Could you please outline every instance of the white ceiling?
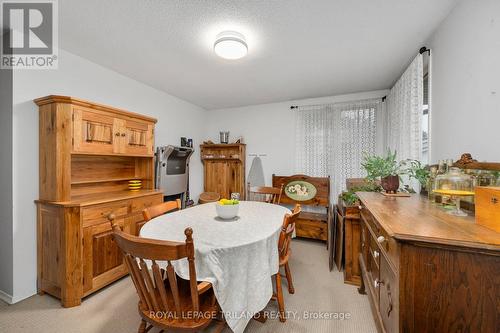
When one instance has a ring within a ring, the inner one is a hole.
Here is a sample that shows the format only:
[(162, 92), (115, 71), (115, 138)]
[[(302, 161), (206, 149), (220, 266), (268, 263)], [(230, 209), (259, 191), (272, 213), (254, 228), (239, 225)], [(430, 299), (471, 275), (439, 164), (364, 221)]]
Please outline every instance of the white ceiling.
[[(389, 88), (414, 55), (457, 2), (453, 0), (257, 0), (250, 1), (193, 0), (65, 0), (59, 2), (60, 44), (62, 48), (161, 90), (208, 109), (257, 104)], [(238, 60), (225, 60), (217, 57), (212, 50), (215, 35), (224, 30), (237, 30), (246, 36), (249, 48), (248, 56)]]

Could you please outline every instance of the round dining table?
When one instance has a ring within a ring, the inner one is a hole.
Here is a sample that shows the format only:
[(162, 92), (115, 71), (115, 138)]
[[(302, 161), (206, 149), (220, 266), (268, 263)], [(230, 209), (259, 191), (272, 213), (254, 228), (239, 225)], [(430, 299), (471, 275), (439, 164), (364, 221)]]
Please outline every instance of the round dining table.
[[(141, 228), (140, 237), (185, 242), (184, 229), (192, 227), (195, 252), (195, 263), (197, 280), (210, 282), (213, 286), (214, 292), (229, 327), (236, 333), (243, 332), (252, 316), (265, 308), (273, 294), (272, 277), (279, 269), (279, 261), (277, 245), (284, 215), (291, 212), (286, 207), (266, 203), (250, 201), (240, 201), (238, 217), (226, 221), (217, 217), (215, 203), (203, 204), (157, 217), (148, 222)], [(171, 262), (177, 274), (184, 279), (189, 279), (187, 259)]]

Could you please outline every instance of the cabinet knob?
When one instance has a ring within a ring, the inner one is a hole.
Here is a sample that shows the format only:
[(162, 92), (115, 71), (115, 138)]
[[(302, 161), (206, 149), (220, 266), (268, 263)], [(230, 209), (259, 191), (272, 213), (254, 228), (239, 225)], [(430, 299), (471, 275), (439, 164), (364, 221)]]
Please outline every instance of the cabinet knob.
[(498, 203), (498, 199), (496, 197), (492, 197), (491, 199), (491, 203), (493, 204), (497, 204)]
[(362, 210), (363, 208), (360, 204), (358, 207), (359, 210)]
[(377, 242), (381, 244), (382, 243), (386, 240), (384, 236), (380, 236), (377, 238)]
[(378, 258), (379, 256), (379, 252), (375, 250), (374, 249), (373, 254), (374, 258)]
[(121, 133), (117, 132), (116, 131), (115, 136), (120, 136), (120, 134)]
[(125, 133), (121, 133), (121, 136), (124, 137), (127, 135)]
[(384, 282), (378, 279), (375, 279), (374, 283), (374, 287), (377, 288), (382, 285), (384, 284)]

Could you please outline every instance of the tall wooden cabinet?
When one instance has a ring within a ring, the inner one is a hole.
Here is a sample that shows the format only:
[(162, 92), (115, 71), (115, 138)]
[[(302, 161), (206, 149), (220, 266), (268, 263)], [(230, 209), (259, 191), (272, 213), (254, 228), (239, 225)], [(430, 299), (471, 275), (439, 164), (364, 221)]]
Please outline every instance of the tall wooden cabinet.
[(240, 198), (245, 199), (246, 192), (245, 185), (245, 144), (204, 144), (200, 146), (200, 152), (204, 167), (204, 192), (216, 192), (223, 198), (230, 198), (231, 193), (235, 192), (240, 193)]
[[(154, 189), (154, 127), (156, 119), (110, 107), (66, 96), (48, 96), (34, 100), (39, 107), (39, 198), (37, 202), (38, 282), (38, 293), (48, 293), (61, 299), (63, 306), (68, 307), (81, 304), (81, 299), (128, 273), (120, 252), (113, 240), (108, 215), (114, 214), (118, 223), (129, 233), (137, 234), (143, 223), (141, 212), (144, 208), (162, 202), (164, 194)], [(128, 190), (128, 180), (142, 179), (143, 188), (135, 193)]]

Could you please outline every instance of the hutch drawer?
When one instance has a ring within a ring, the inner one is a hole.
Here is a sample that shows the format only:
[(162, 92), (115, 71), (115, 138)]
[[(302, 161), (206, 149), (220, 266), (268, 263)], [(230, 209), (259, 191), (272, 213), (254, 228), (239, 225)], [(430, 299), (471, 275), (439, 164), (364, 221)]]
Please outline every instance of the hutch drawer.
[(84, 207), (82, 209), (83, 226), (85, 226), (102, 223), (109, 223), (108, 215), (113, 214), (118, 218), (126, 216), (130, 211), (131, 204), (130, 200), (125, 200), (116, 202), (102, 204), (94, 206)]
[(132, 213), (141, 212), (142, 212), (143, 209), (159, 204), (163, 202), (162, 198), (158, 196), (149, 196), (145, 197), (136, 199), (133, 199), (131, 203), (131, 207)]

